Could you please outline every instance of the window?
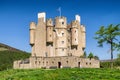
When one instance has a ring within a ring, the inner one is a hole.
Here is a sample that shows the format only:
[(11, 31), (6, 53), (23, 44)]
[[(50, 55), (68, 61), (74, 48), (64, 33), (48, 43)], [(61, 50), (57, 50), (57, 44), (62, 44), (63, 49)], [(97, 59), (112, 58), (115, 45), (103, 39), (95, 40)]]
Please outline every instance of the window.
[(76, 34), (76, 29), (75, 32)]
[(91, 65), (91, 61), (89, 64)]
[(51, 38), (51, 35), (50, 36)]
[(88, 64), (86, 61), (86, 66)]
[(64, 51), (64, 49), (61, 50)]
[(54, 64), (54, 61), (52, 61), (52, 64)]
[(62, 44), (64, 44), (64, 41), (62, 41)]
[(76, 42), (76, 37), (75, 40)]
[(68, 61), (65, 62), (68, 63)]
[(64, 24), (64, 22), (61, 23)]
[(61, 34), (64, 35), (64, 33)]

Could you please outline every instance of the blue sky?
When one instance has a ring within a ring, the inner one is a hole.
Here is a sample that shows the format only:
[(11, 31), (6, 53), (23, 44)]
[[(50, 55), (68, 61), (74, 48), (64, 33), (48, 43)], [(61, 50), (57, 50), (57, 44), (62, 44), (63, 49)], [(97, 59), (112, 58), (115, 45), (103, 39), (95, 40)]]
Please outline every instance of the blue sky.
[[(35, 21), (37, 24), (37, 13), (42, 12), (46, 12), (47, 16), (47, 18), (54, 18), (57, 16), (59, 16), (59, 12), (57, 10), (60, 6), (62, 11), (62, 16), (66, 16), (69, 24), (71, 20), (74, 20), (74, 15), (79, 14), (81, 17), (81, 24), (84, 24), (86, 27), (86, 43), (87, 41), (86, 48), (86, 52), (88, 53), (93, 52), (95, 56), (96, 55), (99, 56), (100, 59), (110, 59), (110, 53), (108, 53), (110, 48), (110, 45), (106, 45), (102, 48), (97, 47), (97, 41), (92, 38), (95, 36), (95, 32), (99, 29), (99, 27), (103, 25), (106, 26), (110, 24), (115, 24), (115, 25), (120, 23), (120, 0), (0, 0), (0, 42), (17, 48), (28, 52), (31, 52), (31, 48), (29, 44), (29, 24), (31, 21)], [(117, 54), (115, 51), (114, 55), (114, 59), (115, 58)]]

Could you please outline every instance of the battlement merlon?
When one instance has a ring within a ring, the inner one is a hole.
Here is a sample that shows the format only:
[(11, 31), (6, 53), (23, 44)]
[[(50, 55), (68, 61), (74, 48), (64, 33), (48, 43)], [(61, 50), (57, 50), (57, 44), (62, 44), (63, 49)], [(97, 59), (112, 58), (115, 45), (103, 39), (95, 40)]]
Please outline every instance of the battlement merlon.
[(53, 22), (52, 18), (48, 18), (50, 19), (47, 19), (46, 24), (47, 27), (53, 27)]

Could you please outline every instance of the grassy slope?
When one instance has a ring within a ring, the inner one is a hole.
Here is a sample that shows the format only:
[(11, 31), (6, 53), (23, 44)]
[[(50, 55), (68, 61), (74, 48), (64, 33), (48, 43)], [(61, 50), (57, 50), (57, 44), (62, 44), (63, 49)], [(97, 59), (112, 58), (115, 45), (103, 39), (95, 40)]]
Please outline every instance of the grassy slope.
[(10, 68), (14, 67), (13, 66), (13, 61), (21, 59), (23, 59), (27, 58), (31, 55), (25, 52), (17, 51), (4, 50), (6, 51), (0, 51), (0, 71), (3, 70)]
[(29, 54), (28, 53), (18, 49), (12, 47), (5, 44), (0, 43), (0, 71), (3, 70), (9, 69), (13, 67), (13, 61), (21, 59), (23, 59), (27, 58), (31, 55)]
[(34, 69), (28, 70), (16, 70), (10, 69), (12, 70), (1, 71), (0, 74), (0, 80), (120, 80), (120, 70), (114, 69), (62, 69), (50, 70), (36, 69), (32, 70)]

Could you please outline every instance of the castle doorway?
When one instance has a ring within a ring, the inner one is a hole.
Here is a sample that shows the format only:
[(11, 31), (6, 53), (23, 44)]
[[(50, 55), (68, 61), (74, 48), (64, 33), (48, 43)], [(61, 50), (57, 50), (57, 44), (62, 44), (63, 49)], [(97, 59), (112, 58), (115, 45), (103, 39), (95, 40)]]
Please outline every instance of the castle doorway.
[(58, 68), (61, 68), (61, 62), (58, 62)]
[(80, 62), (78, 62), (78, 68), (82, 67), (81, 66)]

